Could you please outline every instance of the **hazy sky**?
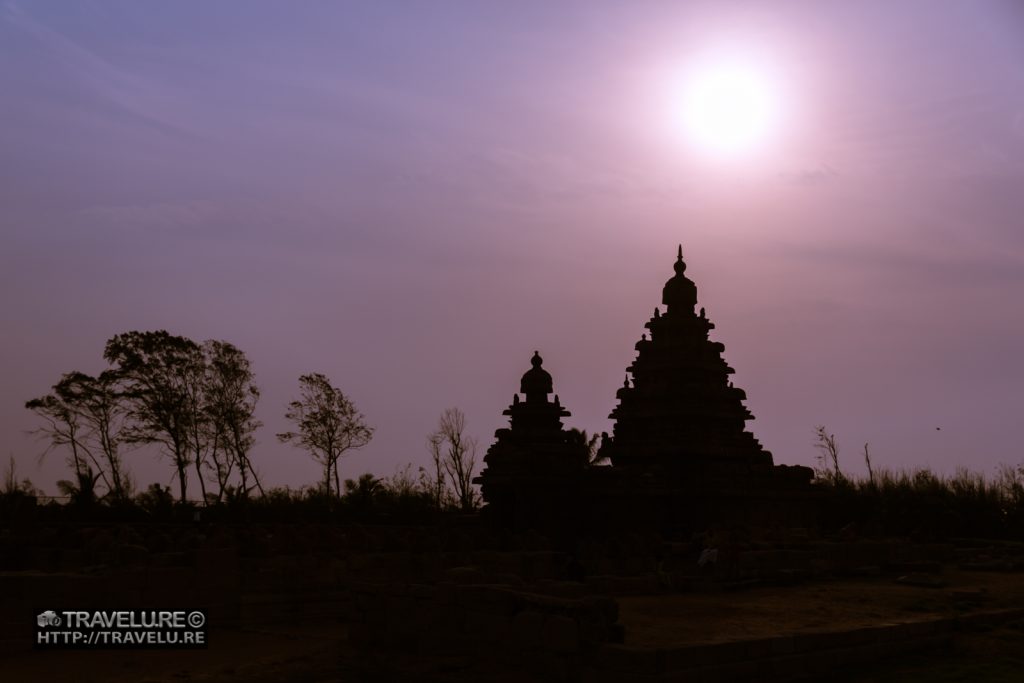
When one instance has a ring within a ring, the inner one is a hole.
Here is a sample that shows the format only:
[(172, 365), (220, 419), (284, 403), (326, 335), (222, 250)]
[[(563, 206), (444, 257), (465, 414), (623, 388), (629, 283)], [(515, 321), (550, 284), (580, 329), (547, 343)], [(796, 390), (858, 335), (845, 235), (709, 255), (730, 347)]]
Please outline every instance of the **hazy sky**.
[[(999, 462), (1024, 463), (1019, 431), (1024, 358), (1024, 3), (991, 1), (623, 2), (40, 2), (0, 0), (0, 454), (49, 491), (65, 473), (62, 454), (36, 464), (41, 445), (25, 434), (37, 421), (22, 406), (72, 370), (99, 373), (105, 339), (127, 330), (164, 329), (196, 339), (226, 339), (248, 352), (263, 390), (256, 461), (268, 483), (295, 486), (316, 482), (319, 468), (306, 454), (274, 440), (301, 373), (323, 372), (348, 394), (378, 431), (371, 445), (341, 462), (344, 476), (426, 462), (425, 437), (445, 407), (460, 406), (485, 450), (537, 348), (575, 427), (610, 431), (607, 415), (681, 242), (700, 296), (756, 420), (748, 424), (778, 462), (812, 464), (813, 427), (824, 422), (839, 438), (842, 462), (857, 472), (861, 445), (870, 442), (876, 466), (994, 469)], [(770, 69), (786, 107), (778, 134), (754, 155), (723, 161), (686, 144), (671, 116), (681, 71), (708, 53), (740, 54)], [(149, 450), (125, 456), (139, 484), (171, 483), (172, 467)]]

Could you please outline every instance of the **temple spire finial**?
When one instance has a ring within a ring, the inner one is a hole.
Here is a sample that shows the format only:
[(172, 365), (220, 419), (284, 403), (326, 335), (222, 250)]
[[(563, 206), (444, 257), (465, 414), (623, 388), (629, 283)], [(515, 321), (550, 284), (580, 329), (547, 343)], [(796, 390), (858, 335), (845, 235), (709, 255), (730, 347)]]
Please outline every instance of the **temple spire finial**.
[(674, 271), (677, 275), (681, 275), (685, 272), (686, 268), (686, 264), (683, 259), (681, 243), (677, 250), (677, 259), (673, 266)]

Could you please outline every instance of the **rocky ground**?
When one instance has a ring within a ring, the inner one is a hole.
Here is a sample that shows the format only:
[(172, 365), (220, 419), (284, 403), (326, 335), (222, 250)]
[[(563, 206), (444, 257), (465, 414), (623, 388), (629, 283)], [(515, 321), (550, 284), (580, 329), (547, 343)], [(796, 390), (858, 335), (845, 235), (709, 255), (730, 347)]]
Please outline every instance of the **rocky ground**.
[[(697, 546), (622, 541), (581, 554), (585, 564), (601, 570), (579, 578), (567, 555), (541, 548), (477, 550), (472, 533), (418, 535), (412, 530), (275, 528), (244, 530), (108, 529), (50, 532), (31, 545), (12, 533), (4, 539), (8, 566), (0, 574), (0, 672), (4, 681), (62, 680), (127, 682), (240, 681), (244, 683), (421, 680), (433, 681), (600, 680), (679, 680), (679, 671), (665, 662), (703, 657), (694, 670), (711, 679), (754, 680), (729, 662), (776, 646), (783, 656), (756, 662), (763, 672), (782, 662), (791, 674), (847, 682), (921, 680), (1019, 681), (1024, 655), (1024, 545), (968, 541), (918, 545), (887, 541), (814, 541), (804, 538), (723, 548), (718, 566), (696, 567)], [(34, 651), (28, 638), (33, 610), (42, 602), (57, 609), (85, 595), (99, 607), (115, 596), (123, 603), (165, 601), (209, 609), (209, 648), (196, 651)], [(510, 649), (506, 633), (526, 611), (537, 619), (538, 649)], [(598, 636), (585, 636), (587, 599), (597, 594), (616, 608)], [(463, 610), (445, 651), (431, 649), (454, 623), (449, 608)], [(378, 648), (404, 625), (407, 648)], [(827, 642), (832, 654), (816, 659), (815, 644)], [(495, 602), (475, 612), (474, 596)], [(567, 626), (572, 633), (549, 634), (551, 624)], [(891, 649), (888, 641), (894, 638), (915, 647)], [(404, 611), (412, 598), (418, 601), (416, 615)], [(365, 634), (376, 617), (376, 642)]]
[[(949, 569), (940, 574), (943, 586), (929, 587), (896, 583), (889, 577), (865, 577), (731, 591), (619, 598), (620, 618), (626, 630), (626, 645), (637, 647), (666, 648), (824, 631), (835, 631), (1024, 606), (1024, 582), (1017, 573), (972, 572)], [(307, 624), (277, 624), (211, 631), (209, 649), (200, 651), (25, 651), (8, 654), (2, 661), (5, 681), (63, 680), (72, 672), (81, 683), (167, 683), (227, 681), (263, 683), (391, 680), (397, 671), (419, 680), (453, 681), (486, 680), (503, 681), (524, 680), (521, 675), (506, 671), (482, 669), (469, 658), (450, 656), (394, 662), (396, 669), (376, 675), (361, 664), (348, 639), (348, 626), (328, 618)], [(993, 627), (979, 627), (956, 634), (952, 648), (834, 672), (839, 681), (1018, 681), (1024, 660), (1024, 618)]]

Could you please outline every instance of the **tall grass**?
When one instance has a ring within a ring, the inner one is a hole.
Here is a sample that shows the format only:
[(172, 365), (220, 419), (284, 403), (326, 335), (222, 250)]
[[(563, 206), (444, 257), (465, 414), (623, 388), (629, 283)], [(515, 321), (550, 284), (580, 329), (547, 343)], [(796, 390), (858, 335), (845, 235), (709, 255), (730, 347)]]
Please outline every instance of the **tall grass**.
[(926, 468), (907, 470), (873, 469), (868, 477), (850, 477), (837, 468), (819, 469), (815, 482), (825, 492), (822, 523), (826, 529), (846, 528), (863, 534), (891, 536), (895, 535), (934, 539), (959, 536), (1013, 538), (1024, 540), (1024, 468), (1003, 465), (992, 480), (979, 473), (960, 467), (952, 477), (937, 474)]

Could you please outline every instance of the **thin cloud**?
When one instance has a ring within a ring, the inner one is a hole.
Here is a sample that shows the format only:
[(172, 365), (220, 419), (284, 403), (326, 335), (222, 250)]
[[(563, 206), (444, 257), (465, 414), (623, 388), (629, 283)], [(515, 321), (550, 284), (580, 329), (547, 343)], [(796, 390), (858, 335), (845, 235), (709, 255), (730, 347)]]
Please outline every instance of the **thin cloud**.
[(148, 124), (170, 132), (194, 135), (195, 131), (181, 123), (180, 118), (166, 116), (166, 112), (173, 110), (174, 106), (180, 104), (179, 99), (169, 91), (112, 64), (94, 52), (47, 26), (30, 15), (16, 3), (6, 3), (0, 16), (4, 21), (34, 39), (37, 43), (60, 63), (64, 70), (78, 80), (87, 90), (123, 112)]
[(823, 165), (815, 167), (799, 169), (792, 171), (785, 171), (780, 173), (779, 176), (785, 182), (796, 185), (806, 187), (812, 187), (820, 185), (833, 180), (839, 175), (837, 171), (828, 165)]

